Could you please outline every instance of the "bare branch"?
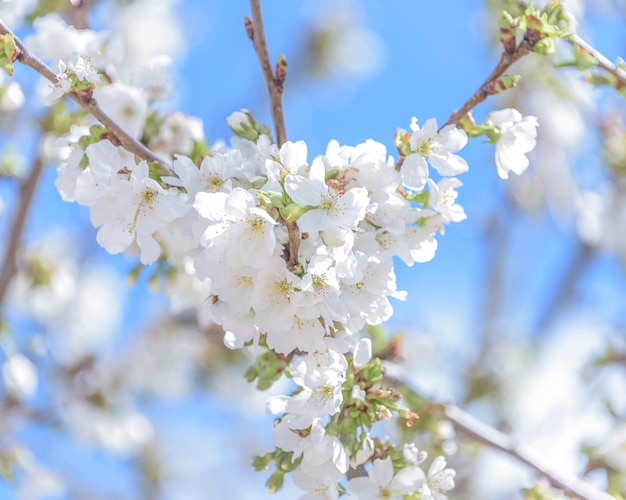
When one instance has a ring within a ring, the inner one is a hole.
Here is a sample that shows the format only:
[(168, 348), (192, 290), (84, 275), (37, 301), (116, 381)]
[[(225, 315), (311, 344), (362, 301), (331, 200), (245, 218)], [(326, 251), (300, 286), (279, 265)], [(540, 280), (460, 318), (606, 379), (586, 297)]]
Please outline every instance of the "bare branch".
[(17, 208), (11, 228), (0, 274), (0, 305), (3, 303), (8, 287), (17, 271), (17, 255), (22, 239), (22, 235), (35, 192), (43, 170), (44, 164), (39, 147), (38, 146), (33, 164), (28, 176), (20, 187), (20, 194)]
[[(252, 13), (252, 25), (246, 23), (246, 30), (252, 40), (255, 51), (259, 60), (265, 81), (271, 105), (272, 120), (273, 120), (276, 133), (276, 140), (279, 147), (283, 145), (287, 139), (282, 100), (284, 75), (283, 73), (280, 78), (273, 72), (267, 47), (260, 4), (260, 0), (250, 0), (250, 4)], [(281, 73), (286, 69), (286, 63), (282, 58)]]
[(385, 377), (385, 383), (401, 392), (407, 392), (423, 401), (425, 405), (418, 411), (431, 414), (432, 418), (446, 419), (450, 421), (456, 430), (490, 447), (500, 450), (527, 465), (546, 478), (551, 485), (577, 498), (585, 500), (614, 500), (612, 496), (599, 490), (592, 485), (572, 474), (555, 471), (553, 467), (540, 455), (536, 451), (474, 417), (457, 406), (452, 404), (431, 402), (425, 399), (400, 376), (388, 374)]
[(527, 446), (520, 443), (492, 427), (486, 424), (454, 405), (448, 404), (444, 406), (444, 414), (457, 430), (483, 443), (506, 453), (532, 468), (547, 479), (553, 487), (554, 486), (575, 497), (586, 500), (613, 500), (612, 496), (597, 489), (588, 483), (573, 475), (555, 471), (547, 461), (536, 452)]
[(489, 89), (513, 64), (523, 57), (532, 52), (532, 45), (528, 40), (523, 40), (515, 49), (512, 53), (503, 52), (499, 61), (495, 68), (480, 87), (460, 109), (452, 113), (449, 119), (442, 127), (452, 124), (458, 124), (472, 109), (485, 100), (488, 96), (492, 94)]
[(576, 45), (594, 57), (598, 62), (598, 66), (615, 77), (619, 83), (619, 86), (626, 87), (626, 71), (623, 70), (617, 67), (607, 58), (578, 35), (575, 34), (567, 39), (571, 44)]
[[(120, 144), (127, 150), (141, 158), (151, 162), (156, 162), (169, 170), (169, 166), (165, 164), (163, 160), (134, 138), (127, 133), (110, 117), (101, 109), (95, 99), (85, 97), (74, 92), (66, 94), (102, 123), (109, 131), (113, 135), (118, 139)], [(27, 49), (19, 38), (15, 36), (2, 20), (0, 20), (0, 34), (10, 34), (15, 38), (15, 42), (19, 52), (17, 59), (23, 64), (32, 68), (54, 84), (58, 83), (57, 75), (42, 61)]]

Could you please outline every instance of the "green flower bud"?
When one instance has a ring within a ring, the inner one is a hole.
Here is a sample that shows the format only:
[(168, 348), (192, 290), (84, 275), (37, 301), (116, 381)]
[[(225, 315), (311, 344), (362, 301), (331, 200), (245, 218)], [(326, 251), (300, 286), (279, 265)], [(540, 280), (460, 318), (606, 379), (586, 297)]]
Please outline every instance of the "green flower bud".
[(253, 457), (252, 466), (254, 470), (259, 472), (263, 471), (267, 471), (269, 463), (273, 460), (274, 456), (274, 452), (270, 452), (262, 455), (258, 455)]
[(275, 83), (280, 87), (282, 87), (286, 78), (287, 74), (287, 63), (286, 59), (284, 55), (280, 55), (277, 60), (275, 72)]
[(554, 43), (552, 38), (545, 38), (540, 40), (535, 44), (533, 48), (534, 52), (543, 55), (549, 55), (555, 53), (555, 48)]
[(294, 202), (292, 202), (287, 205), (279, 209), (280, 215), (287, 221), (297, 221), (299, 217), (313, 208), (308, 206), (301, 206)]
[(261, 133), (261, 128), (253, 114), (245, 108), (240, 111), (234, 112), (227, 118), (227, 122), (232, 131), (238, 136), (251, 141), (256, 142)]
[(8, 34), (6, 35), (0, 35), (0, 66), (8, 75), (13, 76), (13, 63), (17, 57), (17, 49), (13, 35)]
[(270, 493), (274, 493), (279, 492), (283, 485), (285, 473), (281, 471), (275, 471), (270, 477), (266, 483), (267, 488)]
[(501, 13), (500, 26), (501, 41), (507, 54), (511, 54), (515, 51), (516, 47), (516, 21), (508, 12), (504, 11)]
[(410, 141), (411, 134), (403, 129), (398, 129), (394, 137), (394, 144), (400, 155), (405, 156), (411, 154)]
[(484, 87), (484, 91), (489, 95), (494, 95), (502, 93), (515, 87), (515, 86), (521, 77), (518, 75), (504, 75), (488, 85)]

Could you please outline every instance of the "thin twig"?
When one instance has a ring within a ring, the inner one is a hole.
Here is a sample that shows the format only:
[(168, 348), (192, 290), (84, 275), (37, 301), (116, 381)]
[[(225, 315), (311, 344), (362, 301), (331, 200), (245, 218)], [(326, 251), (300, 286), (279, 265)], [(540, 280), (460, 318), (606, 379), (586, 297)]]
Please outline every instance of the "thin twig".
[(38, 146), (33, 164), (28, 176), (20, 187), (20, 195), (17, 209), (10, 232), (0, 274), (0, 306), (3, 302), (9, 285), (17, 271), (17, 255), (22, 239), (22, 235), (35, 192), (43, 170), (44, 164), (41, 154), (40, 148)]
[(546, 460), (531, 448), (518, 442), (494, 428), (486, 424), (454, 405), (448, 404), (443, 407), (445, 416), (457, 430), (487, 445), (502, 451), (522, 462), (532, 468), (547, 479), (551, 485), (558, 488), (571, 495), (584, 500), (613, 500), (612, 496), (597, 489), (593, 486), (574, 475), (555, 471)]
[[(252, 14), (252, 22), (247, 22), (246, 29), (251, 40), (260, 63), (270, 101), (272, 117), (275, 129), (277, 145), (282, 146), (287, 140), (285, 121), (282, 101), (283, 85), (286, 75), (286, 62), (283, 57), (279, 58), (275, 73), (272, 69), (264, 31), (260, 0), (249, 0)], [(287, 259), (288, 268), (292, 271), (298, 263), (298, 250), (301, 237), (297, 223), (285, 221), (289, 236), (289, 255)]]
[(594, 57), (598, 61), (598, 66), (615, 77), (618, 81), (620, 86), (626, 87), (626, 71), (623, 70), (617, 67), (607, 58), (603, 54), (593, 47), (578, 35), (575, 34), (566, 39), (572, 44), (576, 45)]
[(282, 82), (273, 72), (267, 47), (261, 10), (260, 0), (250, 0), (250, 4), (252, 13), (252, 25), (249, 34), (252, 40), (255, 51), (259, 60), (266, 84), (271, 106), (272, 119), (275, 127), (277, 143), (279, 147), (283, 145), (287, 139), (282, 100), (283, 87)]
[[(127, 150), (141, 158), (151, 162), (157, 162), (162, 166), (170, 170), (168, 165), (160, 158), (138, 141), (127, 133), (110, 117), (102, 110), (94, 98), (87, 98), (74, 92), (66, 94), (102, 123), (109, 131), (113, 135), (118, 139), (120, 144)], [(54, 84), (58, 84), (58, 79), (56, 75), (43, 61), (33, 54), (27, 49), (19, 38), (15, 36), (2, 20), (0, 20), (0, 34), (10, 34), (15, 38), (15, 42), (19, 52), (17, 59), (23, 64), (32, 68)]]
[(498, 63), (491, 73), (480, 87), (460, 109), (452, 113), (449, 119), (442, 127), (452, 124), (458, 124), (475, 106), (484, 101), (487, 97), (493, 93), (488, 90), (491, 85), (499, 78), (516, 62), (523, 57), (532, 52), (533, 48), (531, 43), (525, 39), (518, 45), (512, 53), (503, 52)]

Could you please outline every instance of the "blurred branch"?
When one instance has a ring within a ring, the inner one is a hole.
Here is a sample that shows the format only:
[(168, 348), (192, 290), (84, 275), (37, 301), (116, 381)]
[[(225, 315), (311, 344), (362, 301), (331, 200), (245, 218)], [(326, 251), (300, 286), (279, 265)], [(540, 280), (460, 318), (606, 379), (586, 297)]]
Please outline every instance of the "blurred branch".
[[(156, 162), (169, 170), (168, 166), (150, 150), (134, 138), (129, 135), (110, 117), (100, 108), (96, 100), (92, 97), (85, 97), (74, 92), (66, 94), (98, 120), (118, 139), (120, 144), (127, 150), (141, 158), (150, 162)], [(19, 38), (15, 36), (2, 20), (0, 20), (0, 34), (11, 34), (15, 39), (16, 46), (19, 50), (17, 59), (23, 64), (32, 68), (47, 79), (54, 84), (59, 83), (56, 74), (42, 61), (28, 50)]]
[(480, 345), (477, 353), (467, 370), (469, 382), (464, 402), (468, 402), (472, 400), (483, 396), (486, 388), (497, 388), (497, 379), (490, 360), (494, 353), (494, 344), (500, 337), (497, 330), (497, 322), (503, 306), (504, 280), (506, 273), (506, 261), (508, 254), (507, 249), (513, 226), (512, 222), (516, 211), (509, 192), (501, 204), (493, 210), (484, 232), (484, 245), (486, 254), (483, 260), (485, 278), (483, 311), (480, 328), (478, 332)]
[(509, 455), (533, 469), (548, 480), (552, 486), (560, 489), (566, 493), (580, 499), (587, 500), (614, 500), (612, 497), (572, 474), (555, 471), (548, 461), (531, 448), (474, 417), (454, 404), (434, 402), (422, 395), (400, 376), (390, 375), (389, 369), (384, 379), (385, 384), (399, 391), (407, 401), (413, 400), (412, 409), (422, 416), (429, 423), (431, 419), (440, 420), (448, 420), (459, 432), (488, 446), (499, 450)]
[(93, 6), (96, 0), (70, 0), (69, 3), (70, 4), (67, 10), (67, 15), (72, 25), (78, 29), (88, 29), (89, 25), (87, 17)]
[[(279, 58), (276, 74), (273, 72), (267, 47), (260, 3), (260, 0), (250, 0), (250, 4), (252, 13), (252, 21), (246, 20), (246, 29), (251, 40), (260, 63), (264, 77), (271, 105), (272, 120), (273, 120), (276, 133), (276, 140), (279, 147), (283, 145), (287, 139), (282, 100), (283, 88), (283, 84), (286, 73), (286, 64), (283, 58)], [(279, 75), (279, 68), (283, 69)]]
[(458, 124), (472, 109), (485, 100), (488, 96), (493, 94), (492, 88), (497, 80), (516, 62), (533, 51), (533, 44), (525, 39), (510, 53), (504, 50), (498, 63), (491, 73), (480, 87), (458, 111), (453, 112), (448, 120), (442, 127), (452, 124)]
[(35, 192), (43, 170), (44, 164), (40, 150), (41, 144), (39, 144), (36, 151), (33, 164), (28, 176), (22, 184), (20, 188), (20, 193), (17, 210), (15, 214), (2, 264), (2, 269), (0, 272), (0, 306), (2, 305), (9, 285), (17, 271), (17, 254), (20, 246), (25, 225)]
[(573, 297), (576, 285), (590, 262), (595, 252), (592, 247), (582, 242), (581, 241), (569, 265), (562, 275), (554, 291), (548, 304), (539, 319), (535, 328), (535, 333), (539, 334), (547, 328)]
[(571, 44), (576, 45), (594, 57), (598, 62), (598, 66), (615, 77), (617, 80), (620, 87), (626, 87), (626, 72), (616, 66), (607, 58), (603, 54), (593, 47), (578, 35), (575, 34), (567, 39)]
[(547, 479), (553, 487), (558, 488), (575, 497), (586, 500), (614, 500), (612, 496), (597, 489), (574, 475), (555, 471), (545, 459), (532, 449), (486, 424), (454, 405), (446, 404), (443, 411), (445, 416), (457, 430), (489, 446), (504, 452), (532, 468)]

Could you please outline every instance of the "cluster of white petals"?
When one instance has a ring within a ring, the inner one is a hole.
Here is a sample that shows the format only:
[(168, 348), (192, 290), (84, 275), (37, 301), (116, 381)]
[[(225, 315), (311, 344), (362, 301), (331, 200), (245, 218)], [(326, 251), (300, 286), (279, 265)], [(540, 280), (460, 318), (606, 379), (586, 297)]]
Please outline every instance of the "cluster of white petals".
[[(364, 438), (358, 456), (351, 456), (337, 436), (326, 434), (324, 420), (341, 410), (349, 352), (356, 367), (370, 362), (371, 344), (358, 339), (363, 326), (381, 324), (393, 314), (390, 298), (404, 299), (405, 294), (397, 290), (393, 258), (397, 256), (408, 265), (433, 259), (437, 245), (435, 237), (448, 223), (465, 219), (463, 208), (455, 202), (460, 181), (451, 175), (467, 170), (467, 163), (455, 154), (468, 138), (454, 127), (437, 132), (435, 120), (429, 120), (423, 129), (415, 127), (411, 143), (415, 150), (400, 169), (381, 143), (370, 141), (351, 147), (331, 141), (325, 153), (309, 161), (305, 142), (288, 142), (279, 148), (263, 134), (256, 141), (235, 137), (231, 148), (220, 146), (196, 162), (181, 154), (176, 154), (170, 175), (155, 174), (146, 161), (139, 161), (105, 139), (81, 148), (79, 138), (90, 131), (76, 128), (65, 141), (67, 155), (59, 167), (57, 186), (63, 198), (90, 207), (92, 224), (98, 228), (97, 242), (112, 254), (135, 248), (143, 265), (161, 260), (201, 284), (200, 315), (223, 327), (227, 347), (235, 348), (262, 343), (282, 356), (295, 354), (289, 371), (299, 389), (295, 395), (275, 397), (268, 402), (268, 412), (281, 416), (275, 431), (275, 446), (303, 458), (295, 476), (299, 486), (320, 488), (319, 480), (332, 491), (352, 464), (362, 463), (371, 456), (371, 440)], [(166, 129), (154, 140), (171, 153), (174, 139)], [(437, 182), (430, 177), (426, 158), (444, 177)], [(352, 391), (354, 399), (364, 400), (365, 392), (355, 385)], [(171, 117), (183, 125), (198, 129), (198, 124)], [(421, 182), (411, 182), (417, 175), (408, 171), (418, 166)]]
[[(35, 21), (35, 33), (26, 43), (58, 64), (58, 80), (44, 100), (49, 104), (68, 92), (88, 89), (104, 111), (131, 136), (144, 139), (165, 165), (141, 161), (86, 126), (76, 126), (59, 142), (63, 147), (56, 185), (63, 199), (89, 207), (92, 224), (98, 229), (97, 242), (110, 253), (136, 252), (142, 265), (158, 263), (174, 271), (168, 280), (174, 308), (195, 307), (200, 324), (216, 323), (225, 330), (224, 343), (233, 349), (249, 346), (270, 350), (290, 361), (289, 373), (297, 389), (292, 395), (276, 396), (267, 401), (267, 412), (277, 416), (274, 438), (275, 449), (292, 454), (294, 483), (310, 498), (338, 498), (339, 486), (351, 467), (366, 466), (367, 475), (349, 480), (342, 486), (352, 498), (400, 498), (408, 493), (439, 500), (454, 486), (454, 473), (440, 456), (434, 460), (427, 474), (420, 467), (425, 453), (405, 447), (403, 467), (394, 466), (390, 457), (373, 461), (375, 442), (363, 428), (356, 444), (346, 445), (328, 423), (342, 412), (345, 397), (367, 408), (367, 389), (356, 384), (344, 388), (351, 372), (369, 364), (372, 358), (372, 342), (358, 337), (364, 326), (381, 324), (392, 316), (391, 298), (403, 300), (406, 294), (397, 290), (393, 259), (397, 257), (409, 266), (432, 259), (437, 249), (437, 233), (443, 233), (446, 225), (467, 217), (457, 201), (457, 189), (463, 185), (456, 176), (469, 170), (467, 162), (457, 154), (469, 140), (464, 130), (452, 124), (439, 129), (435, 119), (427, 120), (421, 129), (413, 119), (400, 163), (387, 154), (385, 146), (372, 140), (350, 147), (331, 140), (324, 154), (310, 158), (304, 141), (275, 145), (247, 109), (233, 114), (227, 120), (236, 135), (230, 146), (218, 145), (207, 151), (200, 119), (172, 112), (153, 124), (152, 102), (169, 94), (168, 56), (149, 53), (138, 59), (146, 62), (131, 70), (120, 66), (116, 49), (134, 47), (133, 39), (116, 33), (101, 33), (69, 27), (59, 16), (49, 15)], [(488, 117), (496, 135), (496, 161), (500, 177), (522, 172), (529, 163), (525, 155), (535, 145), (536, 119), (505, 109)], [(5, 384), (18, 380), (6, 364)], [(35, 390), (23, 383), (22, 394)], [(111, 81), (99, 82), (101, 72)]]

